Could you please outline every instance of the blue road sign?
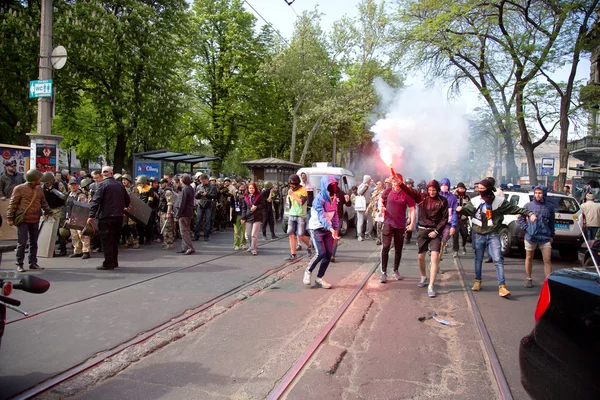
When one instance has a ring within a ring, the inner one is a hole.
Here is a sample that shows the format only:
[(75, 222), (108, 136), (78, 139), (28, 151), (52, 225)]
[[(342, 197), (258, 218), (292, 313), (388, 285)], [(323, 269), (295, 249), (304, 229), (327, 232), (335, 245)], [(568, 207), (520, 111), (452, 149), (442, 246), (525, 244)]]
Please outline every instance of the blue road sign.
[(43, 98), (52, 97), (52, 80), (34, 80), (29, 82), (29, 98)]

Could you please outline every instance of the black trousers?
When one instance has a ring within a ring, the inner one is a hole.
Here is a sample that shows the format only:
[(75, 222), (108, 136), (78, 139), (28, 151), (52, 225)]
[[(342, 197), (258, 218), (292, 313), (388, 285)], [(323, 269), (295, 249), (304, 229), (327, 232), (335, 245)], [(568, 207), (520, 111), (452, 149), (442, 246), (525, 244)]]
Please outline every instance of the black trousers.
[(388, 224), (383, 224), (382, 233), (381, 267), (382, 273), (387, 273), (387, 267), (392, 240), (394, 241), (395, 253), (393, 269), (395, 273), (398, 270), (402, 255), (402, 251), (404, 243), (404, 237), (405, 229), (398, 229), (394, 228)]
[[(266, 236), (267, 225), (268, 223), (269, 227), (271, 233), (271, 237), (275, 237), (274, 224), (274, 214), (273, 209), (267, 206), (264, 211), (263, 215), (262, 226), (262, 230), (263, 236)], [(270, 202), (266, 204), (270, 205)]]
[(459, 236), (462, 237), (462, 247), (466, 246), (468, 231), (467, 227), (468, 221), (469, 220), (465, 220), (459, 219), (458, 222), (457, 227), (457, 231), (453, 236), (453, 251), (458, 251), (459, 249)]
[(98, 222), (98, 227), (103, 251), (105, 259), (102, 266), (109, 268), (113, 268), (118, 267), (118, 254), (119, 240), (121, 233), (123, 217), (119, 216), (117, 217), (111, 217), (100, 219)]

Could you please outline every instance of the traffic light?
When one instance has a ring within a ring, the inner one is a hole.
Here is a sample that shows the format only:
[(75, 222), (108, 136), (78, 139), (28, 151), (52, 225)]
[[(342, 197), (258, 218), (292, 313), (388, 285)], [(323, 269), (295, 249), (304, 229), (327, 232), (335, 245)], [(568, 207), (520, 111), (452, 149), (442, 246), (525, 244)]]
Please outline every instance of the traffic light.
[(470, 163), (474, 163), (474, 152), (472, 149), (469, 154), (469, 161)]

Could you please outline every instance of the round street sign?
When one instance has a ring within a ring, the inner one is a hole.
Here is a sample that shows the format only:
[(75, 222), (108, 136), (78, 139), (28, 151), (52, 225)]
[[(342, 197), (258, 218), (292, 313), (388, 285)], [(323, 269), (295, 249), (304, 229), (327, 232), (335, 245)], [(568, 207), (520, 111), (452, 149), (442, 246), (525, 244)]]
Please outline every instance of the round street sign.
[(51, 60), (53, 68), (58, 70), (59, 69), (63, 68), (66, 63), (67, 59), (67, 53), (66, 49), (62, 46), (58, 46), (52, 51)]

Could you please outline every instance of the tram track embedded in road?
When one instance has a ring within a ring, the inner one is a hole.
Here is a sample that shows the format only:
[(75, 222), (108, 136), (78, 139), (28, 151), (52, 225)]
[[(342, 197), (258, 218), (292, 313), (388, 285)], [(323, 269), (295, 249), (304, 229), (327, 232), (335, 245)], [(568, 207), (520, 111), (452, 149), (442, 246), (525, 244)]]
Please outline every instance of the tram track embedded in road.
[[(23, 400), (32, 398), (50, 389), (55, 386), (79, 375), (91, 368), (131, 347), (141, 343), (164, 331), (193, 317), (205, 311), (220, 302), (237, 294), (263, 280), (303, 260), (306, 256), (299, 256), (296, 260), (284, 263), (277, 267), (269, 269), (260, 275), (225, 292), (168, 321), (125, 342), (111, 349), (98, 354), (84, 362), (73, 367), (11, 397), (11, 400)], [(170, 272), (171, 273), (194, 267), (218, 259), (237, 253), (233, 252), (219, 257)], [(140, 283), (166, 275), (167, 274), (161, 274), (151, 278), (138, 282)], [(115, 292), (113, 290), (107, 293)]]
[(502, 368), (497, 354), (495, 350), (488, 331), (474, 296), (469, 287), (468, 281), (461, 260), (455, 257), (455, 265), (460, 275), (463, 285), (465, 288), (473, 314), (487, 354), (493, 374), (497, 384), (501, 399), (504, 400), (513, 400), (513, 396), (507, 380)]
[[(60, 304), (35, 312), (31, 312), (26, 316), (20, 317), (6, 322), (6, 326), (20, 321), (27, 320), (40, 315), (53, 311), (94, 299), (129, 288), (157, 279), (173, 274), (195, 268), (199, 266), (231, 256), (241, 252), (239, 251), (234, 251), (203, 261), (187, 266), (178, 268), (162, 273), (137, 281), (86, 297)], [(259, 247), (266, 245), (279, 240), (270, 240), (269, 243), (265, 243), (259, 244)]]
[(371, 276), (381, 263), (378, 260), (369, 270), (362, 280), (355, 289), (340, 307), (320, 333), (287, 373), (267, 398), (269, 400), (277, 400), (284, 394), (307, 363), (319, 347), (323, 341), (329, 334), (342, 316), (364, 287)]

